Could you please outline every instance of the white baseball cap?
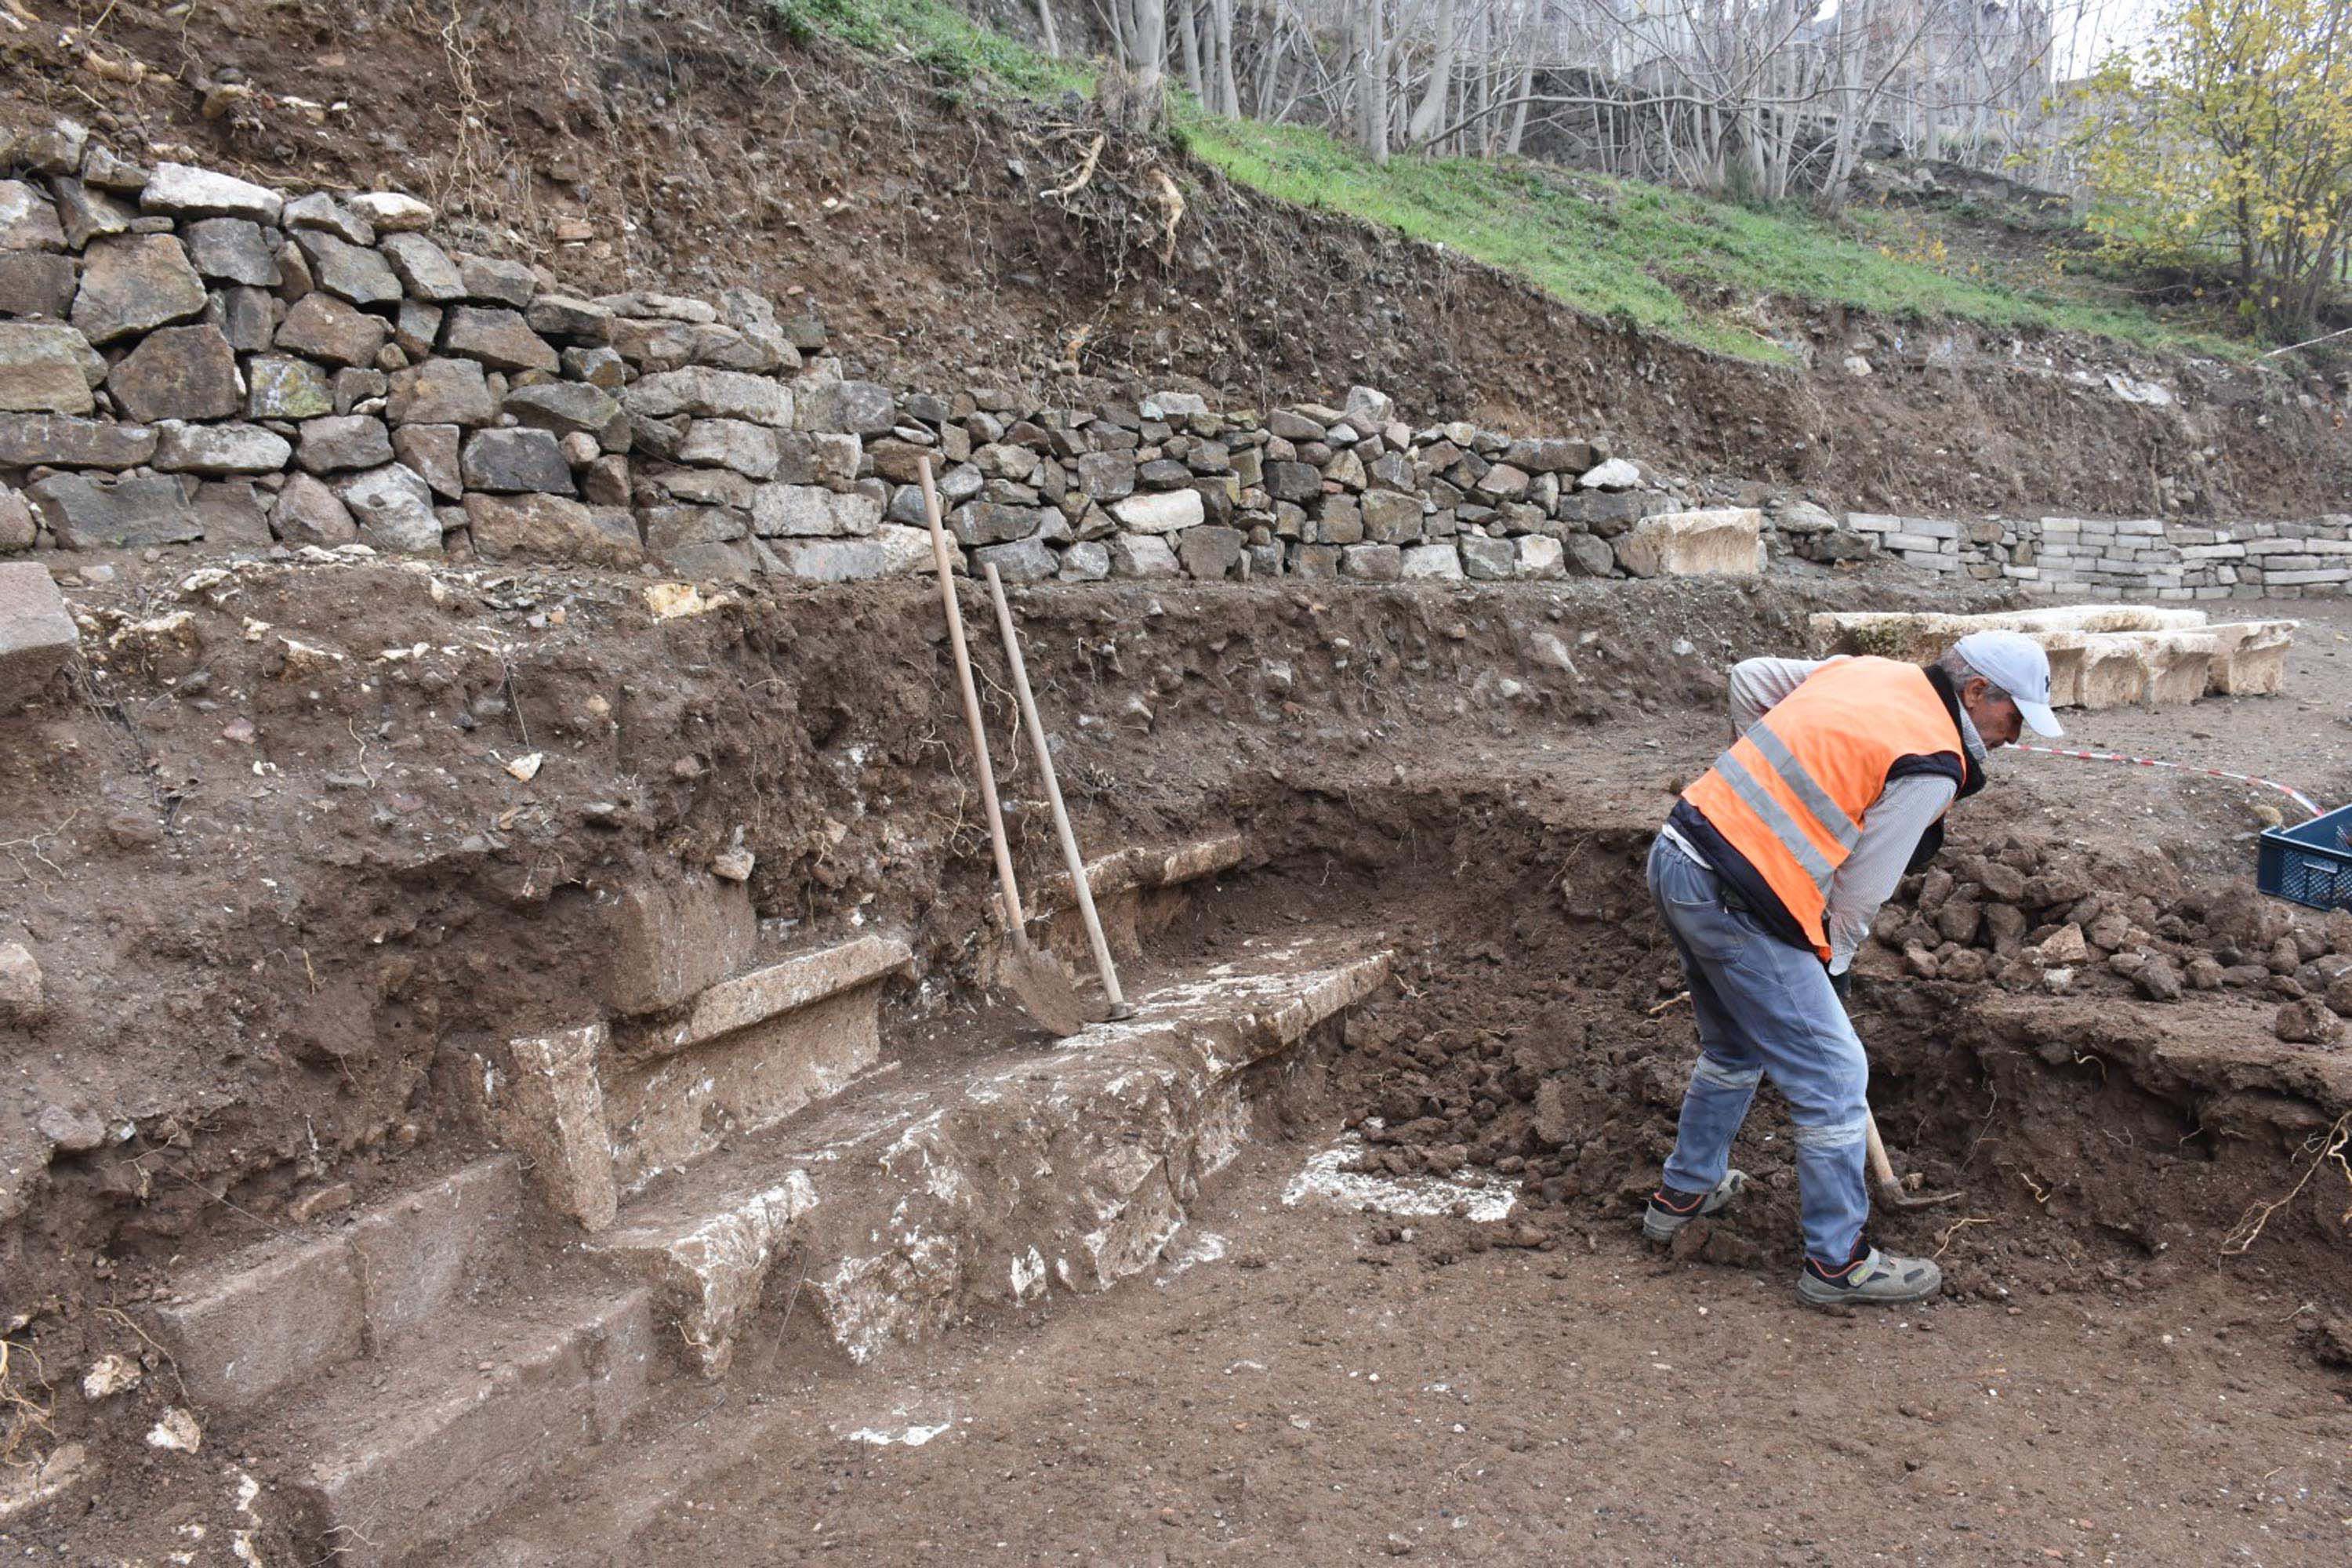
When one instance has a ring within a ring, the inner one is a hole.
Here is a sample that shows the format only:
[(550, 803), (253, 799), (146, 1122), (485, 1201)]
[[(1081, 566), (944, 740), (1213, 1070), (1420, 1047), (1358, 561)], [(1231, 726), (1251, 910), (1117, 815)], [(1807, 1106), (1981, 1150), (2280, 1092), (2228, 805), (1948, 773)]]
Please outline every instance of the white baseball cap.
[(1953, 651), (1980, 675), (2007, 692), (2017, 706), (2027, 725), (2041, 736), (2054, 737), (2063, 734), (2049, 704), (2051, 676), (2046, 650), (2030, 637), (2016, 632), (1987, 631), (1967, 635), (1955, 645)]

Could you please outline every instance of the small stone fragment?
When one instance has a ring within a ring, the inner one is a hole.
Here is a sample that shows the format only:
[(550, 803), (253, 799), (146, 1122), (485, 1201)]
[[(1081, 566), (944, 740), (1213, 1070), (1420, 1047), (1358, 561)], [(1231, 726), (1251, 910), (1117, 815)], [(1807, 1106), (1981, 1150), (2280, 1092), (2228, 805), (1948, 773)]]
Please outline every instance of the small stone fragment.
[(2333, 1043), (2343, 1029), (2343, 1023), (2318, 998), (2304, 997), (2280, 1006), (2275, 1017), (2273, 1030), (2277, 1039), (2287, 1043), (2320, 1045)]
[(98, 1358), (85, 1373), (80, 1385), (84, 1399), (93, 1403), (135, 1387), (142, 1381), (143, 1372), (136, 1362), (121, 1354), (110, 1352)]
[[(0, 1011), (25, 1020), (37, 1016), (45, 1006), (44, 977), (37, 960), (22, 943), (11, 942), (0, 947)], [(5, 639), (6, 627), (0, 624), (0, 639)], [(0, 641), (0, 658), (5, 658), (5, 641)]]
[(346, 200), (352, 211), (370, 223), (381, 236), (411, 233), (431, 227), (436, 213), (429, 204), (403, 194), (379, 191), (356, 194)]
[(161, 1417), (146, 1436), (146, 1444), (154, 1448), (195, 1453), (200, 1449), (203, 1436), (201, 1426), (192, 1415), (177, 1406), (167, 1407)]

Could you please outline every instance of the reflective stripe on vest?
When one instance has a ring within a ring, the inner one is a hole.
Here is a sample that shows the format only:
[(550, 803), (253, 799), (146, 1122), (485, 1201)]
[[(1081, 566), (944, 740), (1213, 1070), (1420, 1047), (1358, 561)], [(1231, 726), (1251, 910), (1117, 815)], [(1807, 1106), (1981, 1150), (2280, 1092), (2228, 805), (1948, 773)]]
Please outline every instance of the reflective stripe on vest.
[(1924, 671), (1916, 666), (1868, 658), (1839, 660), (1819, 668), (1720, 756), (1711, 770), (1685, 791), (1685, 797), (1758, 873), (1824, 960), (1830, 952), (1824, 922), (1829, 883), (1858, 842), (1862, 819), (1883, 791), (1891, 767), (1905, 757), (1963, 754), (1959, 731)]

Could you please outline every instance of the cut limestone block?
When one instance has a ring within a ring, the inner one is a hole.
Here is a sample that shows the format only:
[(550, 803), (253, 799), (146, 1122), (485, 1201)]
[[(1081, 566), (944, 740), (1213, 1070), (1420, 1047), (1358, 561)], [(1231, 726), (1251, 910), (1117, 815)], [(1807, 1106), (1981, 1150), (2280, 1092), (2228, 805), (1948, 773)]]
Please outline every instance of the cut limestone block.
[(2202, 695), (2208, 684), (2210, 663), (2221, 646), (2218, 639), (2200, 632), (2118, 632), (2086, 634), (2078, 705), (2093, 710), (2137, 704), (2152, 706), (2185, 704)]
[(1757, 576), (1764, 566), (1761, 544), (1765, 518), (1750, 505), (1721, 505), (1696, 512), (1662, 512), (1641, 521), (1615, 542), (1618, 564), (1634, 576)]
[(47, 567), (36, 562), (0, 563), (0, 712), (12, 711), (40, 693), (79, 650), (79, 632)]
[(1722, 508), (1657, 514), (1642, 520), (1614, 543), (1618, 563), (1635, 577), (1722, 575), (1752, 576), (1762, 571), (1760, 511), (1751, 508)]
[(2050, 606), (2028, 610), (1972, 615), (1903, 612), (1825, 612), (1809, 616), (1810, 639), (1816, 655), (1869, 655), (1924, 664), (1940, 656), (1963, 636), (1984, 630), (2013, 630), (2044, 640), (2052, 634), (2173, 630), (2201, 626), (2206, 619), (2204, 611), (2137, 605), (2104, 605)]
[(2202, 626), (2208, 618), (2204, 611), (2137, 605), (2053, 605), (1966, 618), (1988, 627), (2032, 633), (2046, 631), (2108, 632), (2179, 630)]
[(2247, 647), (2246, 690), (2275, 690), (2283, 683), (2284, 649), (2292, 638), (2294, 622), (2248, 623), (2228, 628), (2207, 627), (2201, 610), (2137, 605), (2072, 605), (1973, 616), (1891, 612), (1816, 613), (1808, 622), (1811, 643), (1819, 655), (1873, 655), (1919, 663), (1933, 660), (1970, 632), (1991, 629), (2016, 630), (2041, 644), (2051, 661), (2053, 706), (2103, 708), (2146, 702), (2161, 705), (2186, 702), (2239, 679), (2230, 671), (2234, 648)]
[(606, 1071), (604, 1096), (615, 1184), (625, 1193), (660, 1173), (703, 1156), (728, 1134), (772, 1126), (812, 1102), (828, 1098), (879, 1060), (878, 1005), (881, 980), (908, 962), (911, 951), (899, 938), (871, 936), (795, 956), (712, 986), (688, 1005), (683, 1018), (627, 1029), (619, 1041), (625, 1059)]
[(458, 1317), (392, 1370), (388, 1399), (384, 1379), (348, 1376), (306, 1395), (290, 1421), (294, 1450), (313, 1455), (295, 1488), (317, 1542), (350, 1568), (374, 1568), (427, 1560), (429, 1549), (492, 1514), (582, 1447), (611, 1440), (644, 1401), (656, 1367), (656, 1341), (648, 1291), (639, 1289), (554, 1314)]
[(610, 1031), (601, 1023), (551, 1034), (516, 1038), (466, 1079), (479, 1090), (481, 1119), (493, 1136), (525, 1157), (539, 1194), (551, 1206), (593, 1231), (609, 1226), (616, 1210), (610, 1134), (606, 1127), (601, 1064)]
[(1940, 656), (1960, 637), (1979, 628), (1975, 617), (1933, 613), (1889, 612), (1823, 612), (1809, 616), (1808, 627), (1812, 654), (1822, 658), (1839, 656), (1874, 657), (1912, 663), (1927, 663)]
[(2209, 668), (2208, 693), (2229, 696), (2275, 695), (2284, 689), (2286, 657), (2299, 623), (2289, 619), (2210, 626), (2202, 629), (2221, 646)]
[(662, 1054), (702, 1044), (876, 980), (908, 960), (910, 951), (899, 939), (873, 936), (808, 952), (714, 984), (696, 997), (685, 1018), (656, 1032), (650, 1048)]
[(514, 1225), (520, 1200), (520, 1168), (513, 1155), (502, 1154), (474, 1163), (435, 1183), (362, 1211), (339, 1228), (279, 1241), (236, 1257), (186, 1282), (152, 1313), (155, 1336), (169, 1350), (191, 1395), (209, 1404), (239, 1408), (384, 1344), (400, 1331), (424, 1322), (458, 1299), (471, 1271), (503, 1245)]
[(670, 1016), (513, 1039), (469, 1075), (483, 1124), (502, 1142), (528, 1155), (534, 1179), (551, 1205), (593, 1232), (611, 1225), (619, 1199), (660, 1173), (698, 1160), (731, 1136), (772, 1126), (812, 1102), (830, 1096), (879, 1061), (878, 1004), (882, 979), (909, 962), (910, 949), (896, 937), (867, 936), (799, 954), (706, 988)]
[(793, 1169), (780, 1180), (712, 1201), (691, 1191), (665, 1204), (632, 1211), (629, 1223), (597, 1238), (594, 1247), (646, 1275), (655, 1288), (660, 1319), (681, 1338), (707, 1376), (720, 1376), (731, 1362), (738, 1329), (758, 1305), (772, 1264), (787, 1251), (798, 1220), (816, 1205), (816, 1193), (805, 1170)]
[(354, 1254), (337, 1238), (320, 1240), (236, 1267), (219, 1277), (190, 1284), (173, 1300), (154, 1310), (154, 1331), (193, 1396), (209, 1405), (246, 1408), (276, 1390), (362, 1353), (364, 1347), (364, 1306)]
[[(1171, 847), (1133, 847), (1086, 862), (1087, 879), (1109, 947), (1116, 957), (1131, 958), (1139, 954), (1146, 940), (1169, 926), (1185, 909), (1191, 894), (1185, 884), (1233, 868), (1244, 859), (1247, 845), (1240, 832), (1229, 831)], [(1035, 912), (1048, 919), (1046, 944), (1084, 969), (1091, 963), (1090, 948), (1066, 873), (1044, 881), (1032, 896)]]
[(2032, 634), (2043, 649), (2051, 669), (2051, 704), (2054, 707), (2081, 707), (2082, 679), (2089, 634), (2063, 631), (2047, 631)]
[(2144, 656), (2148, 667), (2148, 702), (2153, 706), (2185, 705), (2203, 697), (2209, 686), (2211, 662), (2221, 651), (2221, 642), (2206, 632), (2183, 632), (2137, 634), (2143, 639)]
[(757, 921), (747, 885), (706, 876), (675, 882), (646, 880), (632, 884), (617, 896), (605, 915), (609, 941), (597, 974), (605, 1002), (622, 1015), (642, 1015), (678, 1005), (750, 963), (757, 945)]
[(2136, 641), (2128, 640), (2137, 634), (2101, 634), (2084, 637), (2083, 659), (2072, 705), (2095, 710), (2141, 704), (2147, 697), (2148, 668)]
[(1205, 1178), (1228, 1164), (1252, 1133), (1250, 1078), (1328, 1021), (1385, 984), (1391, 963), (1386, 952), (1348, 953), (1306, 942), (1224, 965), (1142, 997), (1134, 1019), (1089, 1026), (1051, 1052), (901, 1094), (888, 1117), (857, 1106), (808, 1128), (801, 1157), (819, 1200), (803, 1219), (805, 1264), (819, 1317), (835, 1343), (856, 1362), (869, 1361), (892, 1343), (929, 1341), (975, 1306), (1028, 1303), (1054, 1289), (1095, 1293), (1151, 1265), (1184, 1222)]

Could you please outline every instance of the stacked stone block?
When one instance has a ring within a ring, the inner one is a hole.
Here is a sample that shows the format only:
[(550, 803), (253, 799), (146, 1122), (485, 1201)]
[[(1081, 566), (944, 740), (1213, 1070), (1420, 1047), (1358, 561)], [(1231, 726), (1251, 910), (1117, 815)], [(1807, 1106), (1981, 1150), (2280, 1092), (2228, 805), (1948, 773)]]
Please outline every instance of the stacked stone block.
[(2141, 600), (2171, 603), (2341, 595), (2352, 581), (2352, 516), (2328, 515), (2315, 520), (2185, 523), (2149, 519), (1984, 519), (1964, 521), (1854, 513), (1846, 523), (1898, 561), (1966, 583), (2011, 583), (2031, 594), (2078, 600)]

